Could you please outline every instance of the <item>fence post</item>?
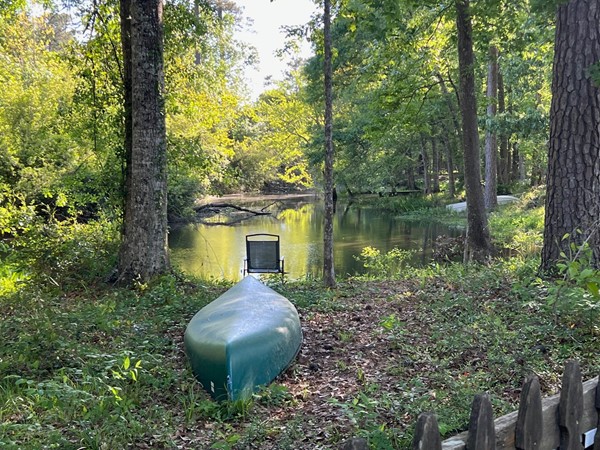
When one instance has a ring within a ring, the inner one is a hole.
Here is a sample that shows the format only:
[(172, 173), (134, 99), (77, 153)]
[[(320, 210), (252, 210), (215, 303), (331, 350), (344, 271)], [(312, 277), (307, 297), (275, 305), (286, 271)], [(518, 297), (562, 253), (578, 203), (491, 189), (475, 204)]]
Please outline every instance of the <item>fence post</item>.
[(581, 372), (578, 362), (570, 359), (566, 364), (563, 376), (560, 400), (558, 411), (558, 415), (560, 434), (560, 450), (583, 450), (583, 446), (581, 441), (582, 431), (580, 426), (583, 413), (583, 392)]
[(475, 396), (472, 406), (469, 426), (468, 437), (466, 445), (467, 450), (495, 450), (495, 431), (493, 413), (491, 403), (487, 394), (480, 394)]
[(526, 378), (523, 385), (521, 394), (517, 420), (515, 428), (515, 447), (519, 450), (525, 450), (538, 449), (543, 435), (542, 402), (541, 391), (538, 376), (532, 375)]
[(436, 417), (433, 413), (423, 413), (419, 415), (412, 444), (412, 450), (442, 450), (440, 433)]

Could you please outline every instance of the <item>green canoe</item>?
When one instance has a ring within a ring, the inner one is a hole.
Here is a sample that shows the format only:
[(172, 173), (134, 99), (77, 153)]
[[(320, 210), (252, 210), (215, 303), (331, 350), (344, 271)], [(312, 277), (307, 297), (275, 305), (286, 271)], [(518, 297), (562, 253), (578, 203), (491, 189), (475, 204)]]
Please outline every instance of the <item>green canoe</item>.
[(301, 347), (302, 335), (299, 317), (295, 307), (284, 297), (252, 277), (248, 276), (198, 312), (188, 324), (184, 337), (185, 349), (195, 376), (212, 397), (218, 400), (228, 399), (235, 400), (249, 397), (259, 386), (268, 384), (282, 372), (293, 360)]

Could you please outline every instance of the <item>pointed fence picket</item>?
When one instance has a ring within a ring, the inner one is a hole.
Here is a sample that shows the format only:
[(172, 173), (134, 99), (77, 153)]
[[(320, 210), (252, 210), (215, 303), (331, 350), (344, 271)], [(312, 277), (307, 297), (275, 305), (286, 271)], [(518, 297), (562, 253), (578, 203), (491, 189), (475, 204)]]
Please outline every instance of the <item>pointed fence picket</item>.
[(600, 449), (600, 433), (595, 433), (596, 429), (600, 427), (600, 390), (598, 386), (598, 377), (583, 383), (578, 362), (568, 361), (563, 375), (561, 393), (542, 400), (539, 382), (536, 376), (530, 376), (525, 380), (521, 394), (519, 410), (494, 420), (490, 401), (486, 394), (476, 396), (472, 406), (468, 431), (441, 442), (437, 421), (433, 413), (424, 413), (419, 416), (413, 442), (413, 450), (514, 450), (551, 450), (556, 449), (567, 450)]

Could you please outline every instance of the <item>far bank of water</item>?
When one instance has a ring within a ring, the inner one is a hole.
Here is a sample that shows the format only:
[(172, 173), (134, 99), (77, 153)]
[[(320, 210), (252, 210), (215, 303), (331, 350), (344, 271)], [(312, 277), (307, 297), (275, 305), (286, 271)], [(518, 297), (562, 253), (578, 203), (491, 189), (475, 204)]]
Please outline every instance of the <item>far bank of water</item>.
[[(323, 201), (316, 196), (295, 196), (276, 200), (270, 199), (231, 202), (256, 210), (266, 207), (272, 214), (268, 216), (256, 216), (231, 225), (213, 224), (191, 224), (172, 230), (169, 235), (172, 263), (187, 273), (206, 278), (222, 278), (234, 281), (241, 279), (245, 252), (245, 236), (254, 233), (268, 233), (280, 235), (281, 253), (285, 260), (285, 268), (289, 278), (296, 279), (321, 276), (323, 256)], [(338, 202), (334, 218), (334, 261), (336, 275), (341, 276), (364, 273), (363, 265), (356, 259), (364, 247), (370, 246), (386, 252), (394, 248), (416, 250), (413, 264), (425, 264), (430, 261), (433, 241), (440, 235), (455, 237), (460, 235), (461, 231), (432, 221), (420, 222), (403, 220), (388, 211), (375, 207)], [(218, 223), (228, 218), (216, 216), (212, 219), (213, 223)]]

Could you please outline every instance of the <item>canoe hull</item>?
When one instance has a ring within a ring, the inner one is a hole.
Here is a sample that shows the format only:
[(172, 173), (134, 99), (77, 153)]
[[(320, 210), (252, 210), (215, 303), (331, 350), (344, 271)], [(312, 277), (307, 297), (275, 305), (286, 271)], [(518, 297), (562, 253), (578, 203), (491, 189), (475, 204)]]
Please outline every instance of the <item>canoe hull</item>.
[(241, 281), (197, 313), (188, 324), (184, 337), (185, 349), (195, 376), (211, 396), (218, 400), (235, 400), (247, 398), (260, 386), (268, 384), (287, 368), (299, 351), (302, 340), (300, 321), (296, 309), (287, 299), (252, 277), (246, 277)]

